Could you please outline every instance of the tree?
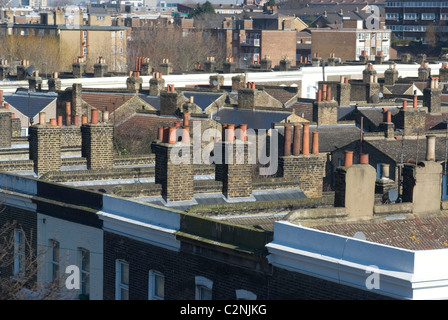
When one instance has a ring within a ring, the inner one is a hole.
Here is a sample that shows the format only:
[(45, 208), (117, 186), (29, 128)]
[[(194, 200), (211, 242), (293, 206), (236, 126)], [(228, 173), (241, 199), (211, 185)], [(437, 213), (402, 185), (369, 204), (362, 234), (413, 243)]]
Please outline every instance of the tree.
[(197, 17), (206, 14), (212, 14), (212, 15), (216, 14), (212, 4), (208, 1), (205, 2), (205, 3), (201, 5), (200, 3), (197, 4), (193, 11), (189, 14), (189, 18)]
[(225, 57), (224, 51), (215, 38), (200, 30), (194, 30), (187, 33), (183, 32), (181, 28), (152, 25), (150, 25), (134, 30), (131, 38), (128, 42), (128, 66), (134, 65), (135, 57), (146, 57), (150, 58), (153, 68), (158, 72), (158, 67), (164, 59), (168, 59), (173, 65), (174, 70), (188, 71), (194, 68), (195, 63), (199, 62), (201, 63), (205, 60), (207, 55), (212, 55), (218, 63), (224, 61)]
[(64, 281), (59, 281), (43, 285), (38, 283), (37, 278), (37, 274), (41, 259), (45, 252), (40, 249), (38, 254), (32, 241), (33, 235), (27, 235), (21, 226), (15, 221), (11, 222), (8, 221), (0, 225), (0, 300), (27, 300), (32, 299), (45, 300), (64, 299), (64, 295), (60, 293)]
[(267, 7), (272, 7), (276, 5), (276, 4), (275, 0), (270, 0), (266, 2), (265, 2), (263, 6), (263, 11), (265, 12), (267, 11)]

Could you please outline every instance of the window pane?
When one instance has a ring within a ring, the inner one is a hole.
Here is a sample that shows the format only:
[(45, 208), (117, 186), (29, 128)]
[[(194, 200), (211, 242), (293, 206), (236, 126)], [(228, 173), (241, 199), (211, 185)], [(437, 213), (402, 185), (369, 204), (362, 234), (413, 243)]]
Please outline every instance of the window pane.
[(82, 257), (81, 258), (81, 269), (84, 271), (90, 271), (90, 252), (86, 250), (81, 250)]
[(154, 292), (155, 296), (162, 298), (164, 298), (164, 277), (160, 275), (155, 275), (154, 277), (155, 285)]
[(124, 263), (122, 263), (121, 266), (121, 283), (127, 285), (129, 284), (129, 265)]
[(201, 286), (199, 287), (200, 299), (201, 300), (211, 300), (212, 298), (212, 294), (211, 290), (205, 287)]
[(87, 295), (88, 295), (90, 291), (89, 278), (89, 274), (83, 273), (82, 276), (82, 294)]
[(129, 293), (127, 289), (121, 288), (121, 300), (129, 300)]

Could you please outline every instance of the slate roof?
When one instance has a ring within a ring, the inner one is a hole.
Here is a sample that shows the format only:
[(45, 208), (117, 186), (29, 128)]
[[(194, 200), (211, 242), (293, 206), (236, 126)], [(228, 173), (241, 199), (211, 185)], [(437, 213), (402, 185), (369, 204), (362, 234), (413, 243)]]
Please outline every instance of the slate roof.
[[(401, 154), (403, 151), (403, 161), (406, 162), (410, 159), (418, 160), (419, 161), (424, 160), (426, 152), (426, 135), (421, 135), (419, 139), (404, 139), (402, 149), (402, 140), (387, 140), (383, 139), (379, 140), (372, 140), (364, 141), (364, 143), (369, 144), (382, 152), (397, 162), (401, 164)], [(436, 137), (436, 144), (435, 149), (436, 161), (444, 161), (445, 157), (446, 149), (446, 141), (445, 137)]]
[(312, 144), (312, 132), (319, 131), (319, 152), (331, 152), (339, 148), (352, 142), (360, 139), (360, 135), (361, 129), (354, 125), (346, 125), (328, 125), (322, 126), (310, 125), (310, 147)]
[(422, 96), (423, 94), (419, 87), (413, 84), (397, 83), (394, 85), (385, 85), (383, 88), (383, 92), (384, 94), (405, 95), (414, 95), (414, 90), (416, 90), (417, 96)]
[(19, 111), (26, 116), (30, 118), (34, 117), (53, 101), (57, 99), (57, 94), (55, 93), (29, 92), (27, 91), (18, 91), (13, 94), (4, 94), (4, 100), (10, 105)]
[(314, 226), (313, 228), (324, 231), (346, 236), (353, 237), (356, 232), (363, 232), (367, 241), (388, 245), (410, 250), (420, 250), (443, 249), (448, 248), (448, 217), (445, 215), (437, 217), (417, 217), (410, 219), (401, 219), (391, 220), (380, 223), (346, 223), (334, 225), (328, 225)]
[(223, 96), (223, 93), (198, 92), (192, 92), (184, 91), (183, 94), (188, 100), (192, 95), (194, 98), (194, 104), (195, 104), (200, 107), (203, 111), (219, 98)]
[(82, 99), (87, 103), (98, 110), (103, 111), (107, 110), (112, 113), (113, 112), (129, 100), (135, 96), (135, 93), (118, 93), (96, 92), (82, 92)]
[(268, 130), (272, 127), (272, 123), (279, 122), (284, 120), (292, 114), (291, 112), (270, 111), (258, 110), (248, 110), (238, 109), (222, 108), (217, 112), (212, 115), (212, 119), (222, 124), (223, 123), (239, 125), (240, 124), (247, 124), (247, 127), (251, 129), (264, 129)]
[(266, 87), (265, 86), (264, 91), (277, 100), (282, 103), (285, 107), (289, 107), (294, 104), (297, 100), (298, 95), (297, 88), (293, 87)]
[[(354, 113), (359, 112), (360, 115), (364, 117), (364, 121), (368, 120), (369, 121), (376, 127), (378, 127), (383, 121), (383, 116), (382, 107), (359, 107), (354, 109), (349, 113), (342, 118), (344, 120), (357, 120), (356, 114)], [(399, 108), (393, 107), (388, 107), (388, 110), (391, 111), (391, 115), (393, 116), (397, 114), (400, 110)]]

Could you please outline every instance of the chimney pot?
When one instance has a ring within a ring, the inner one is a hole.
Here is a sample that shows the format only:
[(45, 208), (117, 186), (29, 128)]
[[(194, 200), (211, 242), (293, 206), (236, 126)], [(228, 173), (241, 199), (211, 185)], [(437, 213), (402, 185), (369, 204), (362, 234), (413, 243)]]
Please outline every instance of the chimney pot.
[(300, 132), (301, 126), (299, 125), (295, 125), (294, 127), (293, 146), (293, 155), (296, 156), (300, 155)]
[(98, 122), (98, 110), (96, 109), (92, 109), (91, 112), (91, 123), (93, 124), (97, 124)]
[(435, 161), (435, 146), (436, 136), (434, 135), (427, 135), (426, 154), (426, 161)]
[(353, 163), (353, 151), (345, 151), (344, 158), (344, 166), (347, 167), (352, 165)]
[(182, 143), (189, 144), (190, 142), (190, 127), (186, 126), (184, 128), (183, 126), (182, 133)]
[(284, 156), (290, 156), (291, 154), (291, 139), (292, 127), (289, 125), (285, 125), (284, 128)]
[(167, 132), (169, 132), (168, 143), (171, 144), (175, 144), (176, 142), (176, 127), (169, 127), (169, 131)]
[(305, 155), (309, 155), (309, 143), (310, 139), (309, 134), (309, 125), (310, 124), (306, 123), (304, 124), (303, 125), (302, 144), (302, 154)]
[(319, 149), (318, 132), (313, 132), (312, 150), (312, 154), (315, 155), (319, 154)]
[(46, 123), (46, 113), (44, 112), (40, 112), (39, 115), (39, 124), (41, 125), (45, 125)]
[(359, 163), (362, 164), (369, 164), (369, 156), (370, 155), (366, 154), (363, 153), (359, 155)]

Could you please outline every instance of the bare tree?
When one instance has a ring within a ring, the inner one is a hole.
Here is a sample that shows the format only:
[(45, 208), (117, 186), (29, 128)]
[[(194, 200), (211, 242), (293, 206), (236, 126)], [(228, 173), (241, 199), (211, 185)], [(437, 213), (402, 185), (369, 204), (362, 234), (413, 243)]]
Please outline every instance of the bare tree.
[(38, 254), (32, 241), (33, 235), (26, 235), (25, 231), (16, 221), (11, 222), (7, 222), (0, 226), (0, 300), (27, 300), (31, 299), (46, 300), (64, 299), (64, 295), (61, 290), (64, 281), (56, 281), (46, 284), (39, 284), (37, 280), (37, 274), (41, 255), (44, 255), (44, 251), (40, 250)]
[(207, 55), (213, 55), (218, 63), (222, 62), (225, 58), (224, 51), (217, 41), (207, 33), (196, 29), (188, 32), (176, 27), (167, 28), (166, 26), (161, 27), (148, 25), (134, 30), (131, 39), (128, 43), (128, 65), (133, 66), (136, 57), (141, 56), (150, 58), (156, 71), (163, 59), (168, 59), (173, 65), (174, 70), (188, 71), (194, 68), (195, 63), (205, 61)]

